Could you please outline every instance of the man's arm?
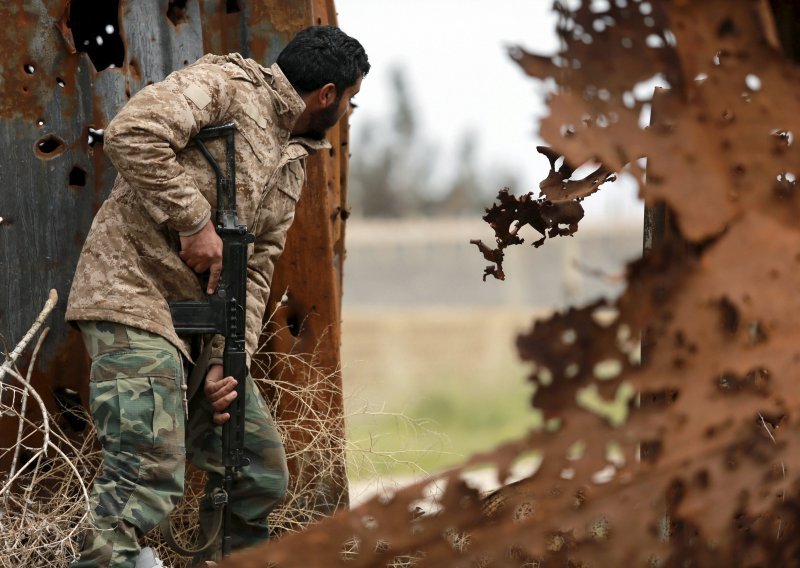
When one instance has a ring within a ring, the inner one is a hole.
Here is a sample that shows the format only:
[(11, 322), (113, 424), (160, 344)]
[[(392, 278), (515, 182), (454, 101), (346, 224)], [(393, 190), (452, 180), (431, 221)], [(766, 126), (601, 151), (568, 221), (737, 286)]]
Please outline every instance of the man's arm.
[(144, 88), (133, 97), (107, 126), (104, 137), (104, 150), (120, 174), (138, 194), (143, 205), (156, 223), (165, 223), (171, 228), (186, 236), (196, 234), (210, 219), (210, 206), (198, 188), (196, 181), (188, 174), (177, 160), (176, 153), (186, 147), (192, 137), (206, 125), (218, 123), (224, 118), (231, 104), (232, 94), (226, 73), (216, 65), (200, 64), (174, 73), (161, 82)]
[(131, 99), (106, 128), (103, 148), (120, 174), (138, 194), (141, 202), (156, 223), (164, 223), (180, 233), (181, 259), (198, 274), (210, 270), (207, 293), (212, 293), (217, 284), (222, 264), (222, 243), (210, 219), (210, 206), (198, 188), (197, 181), (187, 174), (177, 159), (177, 154), (202, 127), (221, 122), (230, 107), (232, 96), (228, 77), (217, 65), (199, 64), (174, 73), (161, 82), (144, 88)]

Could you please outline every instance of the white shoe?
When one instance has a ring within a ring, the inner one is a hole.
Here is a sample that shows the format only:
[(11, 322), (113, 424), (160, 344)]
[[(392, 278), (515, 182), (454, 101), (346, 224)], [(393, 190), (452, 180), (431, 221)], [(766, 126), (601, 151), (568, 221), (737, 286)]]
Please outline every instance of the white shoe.
[(154, 549), (150, 547), (146, 547), (141, 550), (136, 562), (135, 568), (166, 568), (165, 564), (162, 561), (156, 554)]

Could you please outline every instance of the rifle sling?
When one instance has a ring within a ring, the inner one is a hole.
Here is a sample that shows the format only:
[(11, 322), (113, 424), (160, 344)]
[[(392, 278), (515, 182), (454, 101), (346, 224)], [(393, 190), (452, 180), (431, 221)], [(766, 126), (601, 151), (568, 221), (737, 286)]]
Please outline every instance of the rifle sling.
[(197, 358), (189, 376), (188, 385), (188, 393), (187, 391), (188, 400), (192, 400), (194, 396), (200, 389), (206, 376), (211, 355), (213, 335), (202, 335), (202, 350)]
[[(163, 537), (165, 542), (171, 550), (182, 556), (191, 557), (203, 552), (218, 543), (219, 535), (222, 530), (224, 506), (215, 506), (212, 519), (211, 532), (206, 538), (205, 543), (194, 549), (185, 548), (178, 543), (174, 536), (172, 525), (169, 516), (165, 517), (159, 524), (160, 531)], [(220, 487), (214, 491), (222, 491)]]

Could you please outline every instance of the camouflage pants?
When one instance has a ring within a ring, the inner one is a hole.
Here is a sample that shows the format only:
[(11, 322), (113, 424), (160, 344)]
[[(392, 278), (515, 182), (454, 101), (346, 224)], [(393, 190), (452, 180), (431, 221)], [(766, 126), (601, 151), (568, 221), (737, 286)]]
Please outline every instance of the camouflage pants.
[[(200, 391), (191, 402), (187, 429), (181, 386), (184, 380), (181, 356), (174, 346), (160, 336), (126, 326), (107, 322), (80, 322), (81, 331), (92, 360), (90, 383), (90, 408), (105, 461), (92, 489), (92, 529), (86, 534), (80, 557), (71, 568), (133, 567), (140, 550), (139, 540), (166, 516), (183, 496), (186, 457), (197, 467), (208, 472), (207, 491), (220, 485), (224, 469), (221, 463), (221, 427), (213, 424), (211, 406)], [(288, 477), (285, 454), (268, 408), (248, 375), (246, 410), (245, 456), (251, 461), (236, 478), (231, 497), (232, 527), (232, 549), (250, 546), (268, 538), (267, 515), (285, 494)], [(208, 505), (201, 508), (201, 515), (209, 516), (212, 508)]]

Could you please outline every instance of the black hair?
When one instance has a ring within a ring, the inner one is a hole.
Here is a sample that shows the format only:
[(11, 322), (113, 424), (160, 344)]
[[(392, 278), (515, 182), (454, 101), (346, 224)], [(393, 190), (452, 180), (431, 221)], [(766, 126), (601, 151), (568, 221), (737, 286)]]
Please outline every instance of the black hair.
[(301, 31), (286, 45), (277, 58), (278, 65), (294, 88), (301, 94), (312, 92), (328, 83), (334, 83), (339, 96), (362, 76), (367, 74), (370, 68), (366, 53), (360, 43), (334, 26), (312, 26)]

